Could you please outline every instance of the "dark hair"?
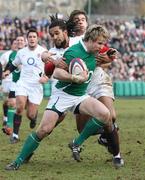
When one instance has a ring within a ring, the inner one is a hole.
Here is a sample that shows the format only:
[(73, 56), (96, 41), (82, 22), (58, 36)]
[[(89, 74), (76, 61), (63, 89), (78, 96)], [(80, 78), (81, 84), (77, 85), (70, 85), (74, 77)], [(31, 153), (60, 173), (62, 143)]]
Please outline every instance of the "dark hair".
[(69, 36), (74, 36), (75, 30), (75, 25), (76, 25), (74, 21), (74, 17), (77, 15), (84, 15), (86, 19), (87, 23), (88, 22), (88, 18), (86, 12), (82, 10), (75, 10), (73, 11), (72, 11), (67, 22), (67, 27)]
[(31, 32), (33, 32), (37, 34), (38, 37), (38, 33), (36, 29), (37, 28), (30, 28), (27, 33), (27, 38)]
[(73, 11), (72, 11), (69, 17), (69, 20), (73, 22), (73, 20), (76, 15), (80, 15), (81, 14), (85, 16), (87, 22), (88, 22), (88, 18), (86, 12), (83, 10), (75, 10)]
[(57, 14), (50, 16), (50, 20), (51, 20), (49, 27), (49, 29), (54, 28), (52, 27), (60, 26), (58, 27), (64, 31), (65, 30), (67, 30), (67, 28), (66, 21), (62, 19), (59, 19), (57, 15)]
[(16, 42), (16, 38), (12, 39), (11, 40), (11, 46), (15, 40)]

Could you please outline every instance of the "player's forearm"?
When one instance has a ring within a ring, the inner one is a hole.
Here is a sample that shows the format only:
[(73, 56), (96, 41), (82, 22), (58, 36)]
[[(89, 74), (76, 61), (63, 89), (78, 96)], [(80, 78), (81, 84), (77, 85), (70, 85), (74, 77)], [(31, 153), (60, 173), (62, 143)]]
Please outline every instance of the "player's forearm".
[(2, 77), (3, 79), (7, 77), (10, 73), (14, 71), (17, 67), (12, 64), (10, 64), (5, 70), (2, 75)]
[(54, 78), (62, 81), (72, 82), (72, 75), (63, 69), (57, 68), (55, 68), (53, 75)]
[(5, 71), (9, 71), (10, 73), (14, 71), (16, 68), (17, 70), (17, 67), (11, 63), (9, 63), (9, 64), (5, 69)]
[(55, 70), (53, 74), (53, 77), (59, 80), (67, 82), (71, 82), (75, 83), (80, 84), (86, 81), (86, 79), (87, 81), (89, 76), (88, 72), (84, 71), (78, 75), (71, 74), (64, 70), (59, 68), (55, 68)]

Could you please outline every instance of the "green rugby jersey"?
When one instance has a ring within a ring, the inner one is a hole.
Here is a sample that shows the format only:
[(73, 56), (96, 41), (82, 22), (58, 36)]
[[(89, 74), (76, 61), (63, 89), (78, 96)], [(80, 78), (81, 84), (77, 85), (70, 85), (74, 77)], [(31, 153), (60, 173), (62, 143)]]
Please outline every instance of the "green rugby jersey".
[(83, 46), (81, 42), (78, 42), (80, 43), (74, 45), (67, 50), (64, 54), (64, 58), (66, 58), (66, 60), (65, 62), (69, 65), (71, 60), (74, 58), (80, 58), (85, 62), (89, 72), (89, 77), (88, 81), (85, 82), (81, 84), (79, 84), (71, 82), (58, 81), (56, 85), (56, 88), (61, 89), (65, 92), (69, 94), (77, 96), (81, 96), (85, 94), (86, 92), (87, 87), (94, 70), (95, 70), (96, 64), (96, 59), (93, 53), (88, 53)]
[[(16, 70), (12, 72), (12, 80), (13, 82), (17, 82), (19, 79), (20, 75), (20, 71), (21, 70), (17, 69)], [(16, 56), (17, 52), (18, 51), (14, 51), (10, 54), (9, 59), (9, 63), (12, 63)]]

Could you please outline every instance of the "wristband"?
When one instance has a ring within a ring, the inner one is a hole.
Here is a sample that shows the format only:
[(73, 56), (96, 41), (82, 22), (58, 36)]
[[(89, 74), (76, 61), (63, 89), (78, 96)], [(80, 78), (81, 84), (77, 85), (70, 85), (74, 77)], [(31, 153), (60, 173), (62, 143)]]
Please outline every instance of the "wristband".
[(71, 75), (71, 78), (72, 82), (79, 83), (83, 83), (85, 81), (83, 77), (78, 75)]

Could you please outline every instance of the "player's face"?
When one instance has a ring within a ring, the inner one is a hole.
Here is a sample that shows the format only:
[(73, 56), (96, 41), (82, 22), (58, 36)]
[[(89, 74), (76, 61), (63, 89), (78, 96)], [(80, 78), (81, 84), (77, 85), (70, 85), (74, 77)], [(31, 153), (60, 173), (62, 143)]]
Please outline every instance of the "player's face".
[(37, 46), (38, 42), (38, 38), (37, 33), (34, 32), (30, 32), (27, 38), (28, 42), (28, 47), (31, 49), (35, 49)]
[(79, 32), (77, 31), (79, 31), (83, 33), (85, 33), (86, 30), (88, 25), (86, 18), (83, 14), (77, 14), (79, 15), (75, 15), (73, 19), (74, 23), (76, 24), (75, 29), (75, 31)]
[(105, 38), (100, 37), (98, 38), (94, 41), (91, 41), (91, 39), (88, 43), (88, 51), (94, 53), (96, 53), (100, 51), (103, 47), (106, 42), (104, 39)]
[(23, 36), (19, 36), (18, 38), (17, 36), (16, 42), (17, 40), (17, 45), (18, 49), (23, 49), (21, 48), (25, 47), (25, 43), (26, 45), (25, 40)]
[(55, 26), (57, 27), (54, 27), (50, 29), (49, 30), (50, 35), (53, 42), (57, 48), (65, 48), (67, 43), (68, 39), (67, 31), (65, 29), (63, 32), (63, 30), (58, 27), (60, 26)]

